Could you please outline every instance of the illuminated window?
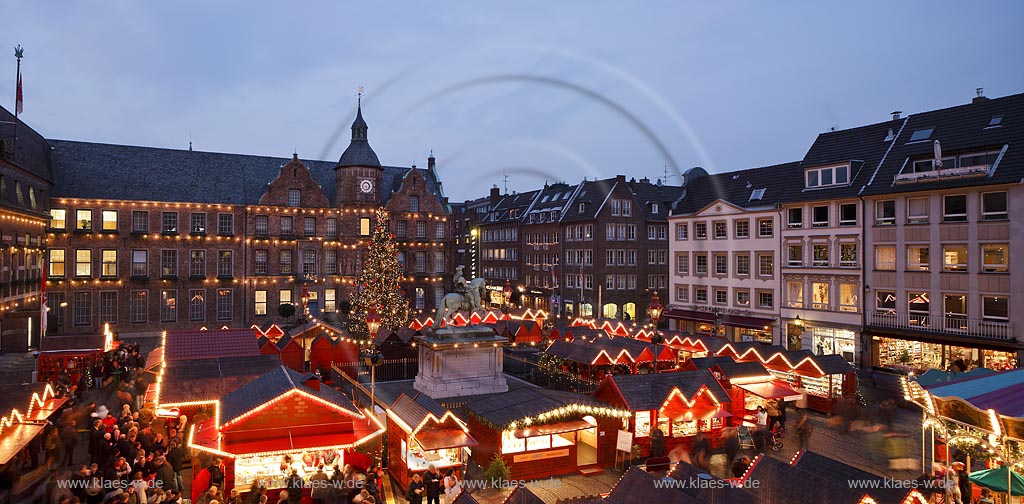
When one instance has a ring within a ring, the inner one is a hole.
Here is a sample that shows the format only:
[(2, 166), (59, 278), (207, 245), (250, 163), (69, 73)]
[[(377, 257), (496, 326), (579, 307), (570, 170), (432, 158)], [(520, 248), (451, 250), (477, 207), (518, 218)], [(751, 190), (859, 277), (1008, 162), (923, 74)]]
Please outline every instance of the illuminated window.
[(895, 271), (896, 267), (896, 248), (893, 246), (876, 246), (875, 270), (886, 271)]
[(982, 244), (982, 254), (983, 258), (982, 271), (988, 273), (1004, 273), (1008, 272), (1008, 244)]
[(260, 316), (267, 315), (267, 290), (255, 290), (255, 304), (254, 311), (255, 315)]
[(206, 234), (207, 224), (207, 215), (204, 213), (192, 213), (190, 216), (190, 234)]
[(812, 309), (826, 310), (829, 309), (829, 284), (822, 282), (812, 282), (811, 286), (812, 302)]
[(53, 277), (65, 277), (65, 249), (49, 249), (49, 262), (48, 260), (49, 269), (48, 276)]
[(67, 209), (50, 209), (50, 225), (51, 229), (58, 230), (66, 230), (66, 221)]
[(177, 291), (173, 290), (160, 290), (161, 304), (160, 314), (161, 322), (176, 322), (176, 317), (177, 299), (176, 297)]
[(205, 250), (190, 250), (190, 260), (189, 271), (190, 277), (201, 278), (206, 276), (206, 257)]
[(229, 250), (222, 250), (218, 252), (217, 271), (218, 277), (228, 278), (233, 277), (233, 253)]
[(87, 277), (91, 276), (91, 250), (87, 249), (78, 249), (76, 252), (76, 264), (75, 277)]
[(292, 274), (293, 252), (290, 250), (281, 250), (279, 253), (279, 264), (282, 274)]
[(324, 311), (327, 312), (336, 312), (336, 289), (324, 289), (325, 296)]
[(369, 236), (371, 232), (370, 219), (365, 217), (359, 219), (359, 232), (360, 236)]
[(189, 317), (190, 321), (204, 321), (206, 317), (205, 312), (205, 290), (190, 290), (189, 295)]
[(81, 231), (92, 231), (92, 210), (76, 210), (76, 230)]
[(929, 271), (929, 247), (923, 246), (912, 245), (907, 247), (907, 252), (908, 256), (907, 263), (907, 271)]
[(111, 278), (117, 276), (117, 250), (113, 249), (105, 249), (101, 251), (101, 276)]
[(117, 231), (118, 216), (118, 212), (115, 210), (103, 210), (101, 213), (101, 231)]
[(967, 245), (943, 245), (943, 270), (951, 272), (956, 271), (967, 271), (968, 268)]
[(292, 291), (289, 289), (284, 289), (279, 291), (279, 304), (292, 304)]

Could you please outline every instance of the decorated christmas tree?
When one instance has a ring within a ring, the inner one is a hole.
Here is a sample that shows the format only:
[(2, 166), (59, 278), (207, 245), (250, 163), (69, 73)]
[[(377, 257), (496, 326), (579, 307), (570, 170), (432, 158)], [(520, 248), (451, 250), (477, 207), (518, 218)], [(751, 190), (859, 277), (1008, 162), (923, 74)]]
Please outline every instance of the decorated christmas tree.
[(402, 295), (400, 283), (401, 277), (395, 241), (388, 228), (388, 213), (383, 207), (376, 210), (376, 223), (367, 248), (362, 270), (355, 291), (350, 297), (351, 311), (348, 321), (348, 327), (351, 334), (358, 338), (369, 338), (366, 317), (371, 310), (375, 310), (381, 317), (380, 329), (398, 330), (408, 324), (409, 310), (408, 300)]

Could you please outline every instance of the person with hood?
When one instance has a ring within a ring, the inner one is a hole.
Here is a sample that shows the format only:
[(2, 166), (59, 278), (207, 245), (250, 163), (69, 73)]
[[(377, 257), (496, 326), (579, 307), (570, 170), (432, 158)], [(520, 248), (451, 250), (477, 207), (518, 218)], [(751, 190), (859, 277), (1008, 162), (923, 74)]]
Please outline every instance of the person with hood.
[(165, 490), (171, 489), (178, 490), (175, 480), (173, 470), (170, 465), (162, 455), (158, 457), (154, 457), (153, 462), (155, 469), (155, 486)]

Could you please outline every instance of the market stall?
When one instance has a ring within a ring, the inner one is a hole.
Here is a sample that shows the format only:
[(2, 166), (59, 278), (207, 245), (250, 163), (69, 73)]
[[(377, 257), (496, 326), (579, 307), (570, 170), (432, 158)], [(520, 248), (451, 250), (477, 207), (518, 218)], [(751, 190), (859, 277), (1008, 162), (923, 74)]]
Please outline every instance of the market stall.
[(10, 494), (0, 496), (12, 502), (17, 502), (28, 496), (29, 501), (31, 496), (25, 495), (55, 470), (45, 463), (34, 469), (27, 469), (27, 463), (18, 463), (18, 459), (27, 460), (26, 447), (43, 434), (52, 417), (65, 406), (68, 400), (66, 396), (58, 395), (52, 385), (39, 383), (27, 385), (12, 385), (0, 387), (0, 411), (3, 417), (0, 421), (0, 471), (10, 475)]
[(308, 373), (299, 373), (284, 366), (280, 366), (219, 399), (217, 406), (219, 415), (193, 427), (189, 435), (189, 447), (225, 459), (225, 494), (232, 489), (247, 493), (254, 485), (262, 485), (271, 490), (283, 489), (286, 477), (294, 470), (306, 481), (316, 472), (317, 465), (342, 467), (353, 449), (378, 437), (386, 428), (368, 412), (361, 411), (341, 392), (322, 385), (320, 381)]
[(510, 467), (510, 480), (533, 479), (572, 473), (591, 467), (612, 465), (614, 459), (615, 433), (621, 428), (623, 420), (631, 416), (629, 411), (611, 406), (589, 396), (528, 386), (515, 387), (510, 383), (510, 390), (504, 393), (492, 394), (472, 399), (464, 407), (469, 414), (466, 420), (469, 430), (480, 443), (472, 452), (472, 459), (485, 468), (496, 454)]
[(631, 417), (624, 420), (622, 428), (632, 434), (633, 443), (640, 447), (642, 456), (650, 456), (654, 430), (660, 431), (665, 444), (664, 454), (681, 445), (689, 449), (697, 432), (704, 432), (715, 448), (720, 444), (721, 429), (731, 424), (734, 415), (732, 399), (708, 369), (660, 373), (655, 375), (617, 375), (606, 377), (594, 392), (594, 397), (613, 406), (630, 411)]
[(37, 359), (38, 381), (55, 383), (61, 374), (66, 370), (70, 378), (70, 384), (77, 384), (85, 370), (91, 370), (102, 358), (105, 353), (115, 350), (119, 346), (119, 342), (115, 341), (112, 332), (108, 331), (104, 334), (72, 335), (49, 335), (41, 341)]
[(460, 480), (464, 478), (464, 465), (468, 460), (471, 449), (479, 443), (470, 435), (465, 423), (428, 396), (419, 393), (412, 397), (402, 393), (387, 411), (388, 423), (388, 445), (389, 461), (388, 470), (402, 488), (407, 488), (413, 474), (425, 472), (431, 464), (443, 474), (448, 468), (453, 469)]
[(764, 362), (765, 367), (777, 378), (785, 381), (798, 390), (805, 394), (806, 404), (798, 402), (798, 407), (803, 407), (827, 414), (840, 398), (853, 398), (856, 394), (857, 381), (856, 370), (839, 354), (815, 355), (806, 350), (775, 353)]

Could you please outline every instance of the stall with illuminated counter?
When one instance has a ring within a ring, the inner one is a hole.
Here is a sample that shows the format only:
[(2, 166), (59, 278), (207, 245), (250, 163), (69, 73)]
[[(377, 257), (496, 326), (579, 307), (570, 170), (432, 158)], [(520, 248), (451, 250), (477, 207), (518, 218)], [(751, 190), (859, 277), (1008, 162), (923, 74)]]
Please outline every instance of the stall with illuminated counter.
[(624, 419), (620, 428), (632, 433), (633, 443), (640, 447), (642, 457), (650, 454), (652, 436), (658, 429), (664, 437), (666, 453), (677, 446), (692, 447), (693, 436), (703, 431), (714, 447), (718, 445), (722, 428), (731, 424), (733, 414), (733, 399), (709, 370), (692, 370), (688, 371), (660, 373), (655, 375), (613, 375), (605, 378), (594, 393), (594, 398), (631, 412), (631, 417)]
[(389, 471), (402, 488), (406, 488), (414, 473), (422, 473), (431, 465), (443, 473), (449, 468), (454, 469), (456, 476), (462, 479), (462, 467), (468, 459), (470, 448), (478, 445), (478, 441), (471, 436), (465, 423), (434, 400), (421, 392), (411, 397), (402, 393), (388, 410)]
[(836, 354), (816, 355), (807, 350), (784, 351), (777, 347), (749, 348), (737, 354), (726, 352), (727, 355), (734, 355), (734, 359), (741, 362), (760, 361), (777, 380), (772, 384), (752, 384), (744, 387), (756, 395), (768, 399), (784, 397), (788, 400), (795, 400), (798, 407), (807, 408), (823, 413), (829, 413), (833, 405), (841, 398), (856, 396), (857, 379), (855, 369), (841, 356)]
[(115, 340), (108, 326), (103, 334), (77, 335), (50, 335), (42, 339), (37, 357), (38, 381), (56, 383), (61, 375), (66, 371), (71, 385), (78, 385), (80, 378), (103, 358), (103, 354), (116, 350), (121, 344)]
[(571, 473), (589, 466), (613, 464), (616, 433), (621, 427), (623, 419), (632, 416), (628, 410), (614, 407), (587, 395), (544, 389), (532, 386), (522, 386), (504, 393), (481, 396), (471, 399), (465, 407), (469, 414), (466, 420), (470, 431), (480, 444), (472, 451), (473, 460), (485, 467), (495, 455), (500, 456), (510, 468), (510, 479), (533, 479)]
[(218, 400), (216, 417), (193, 427), (189, 436), (190, 448), (225, 458), (225, 491), (234, 488), (246, 493), (254, 485), (261, 484), (270, 489), (283, 489), (285, 479), (293, 468), (305, 479), (314, 474), (318, 465), (341, 466), (352, 449), (379, 437), (386, 428), (369, 413), (358, 409), (343, 393), (322, 385), (315, 377), (281, 366)]

